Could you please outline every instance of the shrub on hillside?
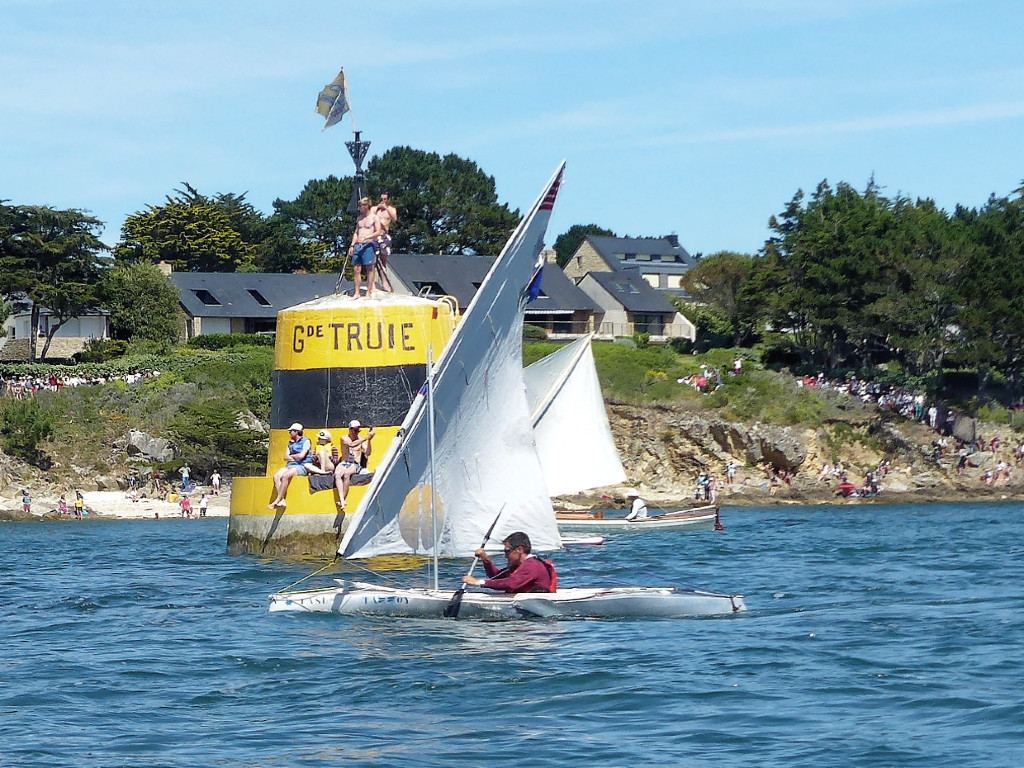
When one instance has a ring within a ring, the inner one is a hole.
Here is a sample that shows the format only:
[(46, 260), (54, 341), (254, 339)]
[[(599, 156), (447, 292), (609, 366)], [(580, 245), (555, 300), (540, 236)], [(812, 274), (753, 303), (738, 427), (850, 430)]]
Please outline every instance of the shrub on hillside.
[(274, 347), (276, 337), (267, 335), (245, 334), (209, 334), (197, 336), (190, 340), (187, 345), (193, 348), (211, 350), (219, 350), (239, 346)]
[(543, 328), (534, 325), (526, 324), (523, 329), (523, 338), (524, 342), (532, 342), (545, 341), (547, 338), (547, 331)]
[(190, 403), (184, 406), (178, 416), (169, 425), (169, 432), (181, 452), (180, 459), (194, 470), (196, 477), (207, 477), (216, 467), (231, 474), (253, 474), (263, 467), (266, 460), (266, 440), (264, 435), (257, 431), (240, 428), (238, 424), (240, 411), (229, 402), (221, 399)]
[(91, 339), (86, 342), (84, 351), (75, 356), (81, 362), (101, 363), (124, 356), (128, 350), (128, 345), (126, 341), (110, 339)]
[(0, 407), (0, 445), (6, 453), (38, 466), (43, 464), (44, 454), (38, 447), (41, 442), (52, 437), (54, 430), (53, 420), (48, 412), (42, 408), (36, 398), (21, 400), (5, 400)]

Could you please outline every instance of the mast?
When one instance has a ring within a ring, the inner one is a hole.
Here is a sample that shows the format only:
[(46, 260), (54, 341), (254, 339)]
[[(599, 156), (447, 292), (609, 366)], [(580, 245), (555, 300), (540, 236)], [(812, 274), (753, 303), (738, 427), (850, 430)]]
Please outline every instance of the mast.
[(432, 345), (428, 343), (427, 356), (427, 377), (429, 448), (430, 510), (431, 508), (433, 565), (433, 586), (435, 590), (439, 589), (439, 576), (437, 523), (435, 487), (435, 455), (436, 445), (434, 413), (433, 372), (433, 362)]
[(360, 140), (361, 131), (354, 130), (354, 140), (346, 142), (346, 146), (355, 165), (354, 184), (353, 193), (347, 210), (352, 214), (358, 211), (358, 202), (363, 196), (364, 173), (362, 168), (362, 164), (371, 142)]

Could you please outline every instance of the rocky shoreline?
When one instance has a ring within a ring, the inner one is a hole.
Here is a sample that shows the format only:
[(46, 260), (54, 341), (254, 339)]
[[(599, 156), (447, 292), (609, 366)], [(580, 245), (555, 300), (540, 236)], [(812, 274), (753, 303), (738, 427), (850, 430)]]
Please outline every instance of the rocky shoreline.
[[(836, 420), (817, 428), (726, 421), (703, 409), (660, 404), (643, 406), (609, 401), (608, 410), (612, 430), (627, 474), (627, 485), (559, 498), (556, 505), (567, 508), (626, 507), (626, 490), (635, 487), (652, 508), (676, 508), (696, 505), (694, 494), (698, 474), (704, 472), (717, 480), (717, 503), (721, 506), (827, 505), (999, 501), (1024, 501), (1024, 468), (1013, 465), (1012, 454), (1021, 437), (1005, 425), (981, 424), (978, 430), (988, 438), (999, 437), (1000, 450), (972, 452), (961, 468), (955, 443), (921, 423), (872, 408), (853, 408), (842, 421)], [(97, 477), (84, 470), (63, 482), (0, 453), (0, 521), (65, 519), (55, 513), (60, 492), (82, 489), (95, 518), (148, 519), (181, 517), (177, 504), (154, 498), (133, 503), (126, 495), (122, 480), (129, 457), (139, 458), (128, 448), (122, 450), (120, 473)], [(890, 472), (879, 476), (882, 492), (870, 498), (843, 498), (836, 493), (837, 478), (818, 480), (823, 465), (840, 461), (854, 484), (860, 487), (866, 476), (887, 461)], [(211, 498), (208, 517), (229, 515), (228, 482), (223, 495)], [(776, 469), (791, 475), (789, 482), (779, 483), (775, 496), (770, 494), (769, 478)], [(33, 497), (33, 513), (26, 515), (21, 511), (20, 490), (27, 487)], [(1010, 465), (1009, 475), (989, 484), (986, 479), (1001, 461)], [(738, 466), (734, 484), (725, 484), (727, 463)]]

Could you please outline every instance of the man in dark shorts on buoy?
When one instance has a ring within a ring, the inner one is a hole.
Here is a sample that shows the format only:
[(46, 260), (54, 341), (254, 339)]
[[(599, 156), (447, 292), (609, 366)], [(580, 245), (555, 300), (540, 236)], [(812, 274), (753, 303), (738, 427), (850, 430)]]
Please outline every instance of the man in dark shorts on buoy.
[(376, 250), (378, 264), (377, 270), (381, 283), (382, 289), (388, 292), (393, 290), (387, 272), (388, 259), (391, 253), (392, 238), (389, 233), (391, 227), (398, 218), (397, 208), (391, 203), (390, 193), (386, 191), (381, 193), (379, 201), (374, 211), (382, 230), (376, 241), (377, 245)]
[(359, 213), (348, 253), (352, 259), (354, 280), (354, 297), (359, 298), (360, 294), (363, 266), (367, 272), (367, 298), (372, 297), (374, 291), (375, 271), (375, 261), (377, 245), (377, 239), (382, 231), (376, 213), (371, 210), (371, 201), (367, 196), (359, 200)]

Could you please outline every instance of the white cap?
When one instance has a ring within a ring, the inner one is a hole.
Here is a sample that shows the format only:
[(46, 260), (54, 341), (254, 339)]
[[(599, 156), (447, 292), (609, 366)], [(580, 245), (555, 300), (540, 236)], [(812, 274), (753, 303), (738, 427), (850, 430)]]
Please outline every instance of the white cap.
[(331, 433), (327, 430), (320, 430), (318, 434), (318, 439), (329, 441), (332, 439)]
[(361, 424), (358, 420), (353, 420), (349, 422), (349, 428), (354, 429), (360, 429), (362, 425)]
[(626, 494), (627, 497), (639, 497), (639, 492), (635, 489), (629, 489)]
[(291, 424), (287, 431), (295, 431), (304, 432), (303, 424), (296, 422)]

